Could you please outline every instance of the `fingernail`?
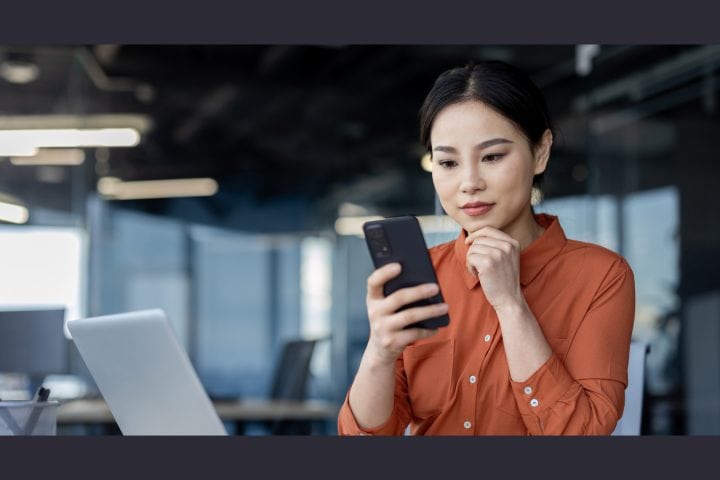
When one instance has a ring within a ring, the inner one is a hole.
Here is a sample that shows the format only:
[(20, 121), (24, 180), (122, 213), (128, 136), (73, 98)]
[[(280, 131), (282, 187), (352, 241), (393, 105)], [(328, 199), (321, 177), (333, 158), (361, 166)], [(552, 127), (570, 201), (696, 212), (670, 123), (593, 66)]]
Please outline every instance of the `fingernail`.
[(426, 285), (425, 291), (430, 294), (433, 294), (437, 292), (438, 290), (439, 289), (437, 284)]
[(391, 273), (395, 272), (399, 272), (401, 268), (399, 263), (392, 263), (389, 268)]

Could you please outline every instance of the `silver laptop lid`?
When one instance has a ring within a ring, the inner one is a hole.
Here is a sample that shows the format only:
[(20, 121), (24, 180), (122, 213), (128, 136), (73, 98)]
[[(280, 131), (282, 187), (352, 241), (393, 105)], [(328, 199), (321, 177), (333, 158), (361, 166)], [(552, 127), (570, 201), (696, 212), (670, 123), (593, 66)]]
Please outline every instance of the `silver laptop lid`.
[(163, 310), (155, 309), (68, 321), (68, 329), (82, 357), (112, 413), (123, 435), (226, 435), (225, 430), (186, 353), (177, 340)]

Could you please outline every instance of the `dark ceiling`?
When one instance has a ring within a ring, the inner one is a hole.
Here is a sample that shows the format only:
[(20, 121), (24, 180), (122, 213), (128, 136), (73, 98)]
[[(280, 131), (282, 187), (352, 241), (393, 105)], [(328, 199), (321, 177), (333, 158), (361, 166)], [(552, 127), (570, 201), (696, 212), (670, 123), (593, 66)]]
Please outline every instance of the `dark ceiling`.
[[(65, 182), (53, 182), (38, 190), (37, 172), (0, 162), (0, 186), (14, 194), (48, 206), (74, 208), (68, 204), (67, 185), (75, 181), (92, 191), (99, 175), (115, 176), (127, 180), (211, 176), (220, 182), (220, 192), (215, 198), (196, 200), (220, 215), (234, 203), (302, 202), (313, 206), (314, 211), (333, 216), (342, 202), (352, 202), (383, 213), (413, 212), (424, 213), (433, 207), (433, 196), (429, 175), (419, 168), (422, 150), (417, 142), (417, 111), (438, 73), (472, 59), (499, 58), (513, 63), (528, 72), (545, 93), (560, 131), (547, 183), (548, 195), (564, 195), (587, 192), (587, 184), (570, 178), (574, 166), (585, 161), (587, 116), (579, 99), (612, 83), (649, 71), (661, 62), (693, 52), (697, 47), (603, 46), (593, 61), (592, 74), (580, 77), (576, 71), (576, 46), (170, 46), (104, 45), (100, 46), (0, 47), (0, 59), (23, 59), (37, 64), (39, 77), (29, 84), (14, 84), (0, 79), (0, 115), (141, 113), (148, 115), (153, 124), (138, 147), (88, 152), (84, 171), (67, 173)], [(633, 105), (654, 92), (633, 92), (627, 85), (621, 93), (607, 95), (584, 109), (592, 115)], [(131, 207), (161, 213), (176, 211), (169, 201), (130, 202)]]

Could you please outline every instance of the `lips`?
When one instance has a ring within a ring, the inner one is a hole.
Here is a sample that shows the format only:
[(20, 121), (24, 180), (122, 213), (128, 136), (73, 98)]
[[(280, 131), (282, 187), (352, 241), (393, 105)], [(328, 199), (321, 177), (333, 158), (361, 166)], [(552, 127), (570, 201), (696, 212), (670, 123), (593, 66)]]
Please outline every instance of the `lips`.
[(482, 215), (490, 211), (495, 204), (494, 203), (476, 202), (468, 202), (461, 207), (461, 210), (466, 214), (470, 216), (477, 216)]

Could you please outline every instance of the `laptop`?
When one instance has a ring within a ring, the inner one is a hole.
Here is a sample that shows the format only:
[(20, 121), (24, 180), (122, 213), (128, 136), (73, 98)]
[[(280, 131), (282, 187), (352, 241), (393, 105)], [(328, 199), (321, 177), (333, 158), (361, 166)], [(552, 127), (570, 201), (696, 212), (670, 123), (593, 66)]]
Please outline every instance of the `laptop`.
[(111, 411), (123, 435), (227, 435), (226, 431), (198, 377), (186, 353), (177, 340), (164, 312), (159, 309), (153, 309), (67, 321), (67, 327), (86, 365)]

